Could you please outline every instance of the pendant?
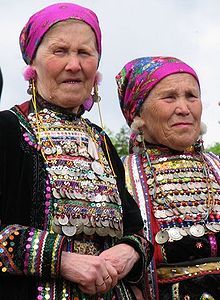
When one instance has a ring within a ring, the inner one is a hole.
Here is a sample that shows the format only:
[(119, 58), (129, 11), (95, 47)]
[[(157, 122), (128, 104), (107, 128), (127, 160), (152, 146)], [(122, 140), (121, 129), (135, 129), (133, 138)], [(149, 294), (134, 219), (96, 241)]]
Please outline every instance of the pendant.
[(104, 169), (102, 165), (97, 161), (93, 161), (91, 164), (91, 167), (94, 172), (99, 175), (102, 175), (104, 173)]
[(76, 226), (62, 226), (62, 232), (63, 232), (65, 236), (70, 236), (68, 237), (75, 235), (76, 231)]
[(195, 224), (197, 225), (192, 225), (189, 230), (192, 236), (193, 235), (195, 237), (200, 237), (204, 235), (205, 234), (205, 230), (203, 226), (199, 224)]
[(180, 234), (179, 229), (180, 228), (175, 227), (174, 228), (170, 228), (168, 231), (169, 237), (171, 241), (173, 240), (177, 241), (181, 239), (182, 239), (183, 236)]
[(169, 238), (168, 232), (165, 230), (160, 230), (155, 236), (155, 241), (159, 244), (163, 244), (167, 242)]
[(98, 160), (99, 157), (98, 154), (97, 148), (95, 144), (91, 138), (89, 138), (88, 145), (88, 152), (90, 156), (96, 160)]

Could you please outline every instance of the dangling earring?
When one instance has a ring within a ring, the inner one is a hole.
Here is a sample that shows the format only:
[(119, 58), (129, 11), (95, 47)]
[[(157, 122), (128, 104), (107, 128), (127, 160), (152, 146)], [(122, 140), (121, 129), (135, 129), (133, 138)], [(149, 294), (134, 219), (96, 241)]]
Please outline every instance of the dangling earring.
[(142, 129), (143, 124), (144, 126), (144, 121), (138, 116), (136, 116), (133, 121), (131, 125), (131, 133), (129, 141), (129, 153), (142, 153), (144, 150), (144, 137)]
[(99, 83), (95, 82), (93, 90), (92, 98), (95, 103), (99, 103), (101, 100), (101, 98), (98, 93), (98, 84)]
[[(23, 72), (24, 79), (27, 81), (29, 81), (29, 85), (27, 91), (27, 92), (29, 95), (33, 95), (33, 90), (34, 80), (36, 80), (37, 75), (35, 70), (34, 70), (32, 66), (28, 65), (29, 66), (26, 66)], [(34, 89), (35, 91), (35, 88)]]

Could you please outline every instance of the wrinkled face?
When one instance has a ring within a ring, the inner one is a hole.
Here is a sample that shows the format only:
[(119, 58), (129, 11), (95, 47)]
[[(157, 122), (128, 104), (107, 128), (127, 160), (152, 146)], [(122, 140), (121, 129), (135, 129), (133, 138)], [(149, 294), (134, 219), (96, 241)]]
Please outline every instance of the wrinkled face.
[(98, 53), (97, 51), (95, 35), (91, 28), (86, 24), (82, 22), (73, 20), (68, 20), (70, 21), (59, 22), (48, 31), (44, 37), (38, 49), (32, 65), (37, 74), (37, 82), (36, 82), (38, 93), (47, 101), (72, 111), (77, 112), (81, 104), (90, 96), (93, 85), (98, 64)]
[(143, 131), (146, 141), (156, 144), (161, 144), (169, 147), (169, 148), (181, 151), (194, 144), (198, 138), (200, 131), (200, 127), (202, 107), (200, 96), (200, 89), (196, 80), (192, 75), (185, 73), (173, 74), (164, 78), (151, 90), (142, 107), (140, 115), (144, 122)]

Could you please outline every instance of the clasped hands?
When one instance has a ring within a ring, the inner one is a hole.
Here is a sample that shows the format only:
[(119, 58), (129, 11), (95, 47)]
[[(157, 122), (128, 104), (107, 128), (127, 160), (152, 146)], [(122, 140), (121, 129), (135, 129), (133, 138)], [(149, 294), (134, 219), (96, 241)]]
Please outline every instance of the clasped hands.
[(108, 249), (104, 251), (98, 256), (76, 254), (63, 251), (61, 259), (61, 276), (67, 280), (78, 284), (79, 288), (85, 293), (91, 295), (99, 293), (105, 293), (115, 286), (119, 280), (125, 277), (130, 271), (139, 258), (139, 254), (134, 250), (134, 248), (126, 244), (119, 244)]

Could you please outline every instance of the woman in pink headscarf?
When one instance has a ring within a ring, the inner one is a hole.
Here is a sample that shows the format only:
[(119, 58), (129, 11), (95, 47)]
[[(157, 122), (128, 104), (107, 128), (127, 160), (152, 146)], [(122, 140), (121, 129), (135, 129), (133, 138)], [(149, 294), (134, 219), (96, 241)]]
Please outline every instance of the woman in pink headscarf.
[(154, 244), (154, 257), (150, 265), (148, 277), (151, 288), (151, 299), (169, 300), (174, 299), (189, 300), (220, 299), (220, 164), (220, 158), (212, 153), (204, 153), (201, 131), (201, 119), (202, 107), (200, 86), (198, 76), (192, 68), (181, 60), (171, 57), (143, 57), (128, 62), (117, 76), (118, 89), (121, 108), (127, 122), (133, 131), (130, 142), (130, 155), (125, 158), (124, 163), (126, 171), (127, 186), (140, 208), (145, 226), (144, 230), (146, 238)]
[(97, 70), (101, 54), (101, 33), (96, 15), (88, 9), (71, 3), (59, 3), (47, 7), (33, 15), (26, 24), (20, 35), (20, 44), (23, 57), (28, 65), (24, 73), (25, 79), (29, 81), (29, 90), (31, 100), (0, 113), (0, 296), (1, 300), (35, 300), (120, 299), (136, 299), (131, 285), (145, 297), (144, 273), (151, 254), (150, 244), (139, 234), (143, 226), (140, 212), (137, 205), (125, 188), (125, 183), (123, 166), (113, 146), (103, 130), (82, 116), (85, 110), (91, 109), (93, 102), (99, 100), (97, 88), (98, 79)]

